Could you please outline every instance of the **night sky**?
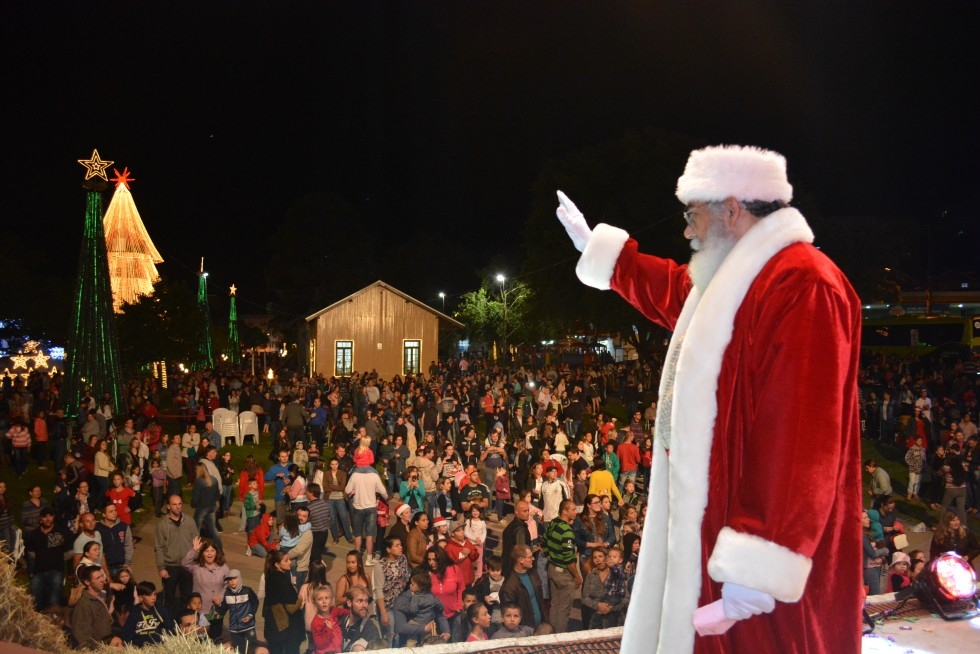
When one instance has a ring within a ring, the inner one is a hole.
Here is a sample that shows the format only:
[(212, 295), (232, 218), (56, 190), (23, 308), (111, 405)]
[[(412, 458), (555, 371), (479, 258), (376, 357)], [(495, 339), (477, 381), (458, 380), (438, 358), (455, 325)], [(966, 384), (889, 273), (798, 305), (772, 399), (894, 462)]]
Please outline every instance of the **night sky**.
[[(163, 3), (75, 2), (49, 6), (10, 2), (1, 10), (6, 156), (2, 157), (4, 229), (27, 242), (43, 242), (59, 275), (74, 276), (84, 215), (83, 168), (75, 162), (98, 148), (102, 157), (131, 168), (133, 196), (170, 276), (192, 275), (204, 255), (214, 290), (237, 284), (241, 313), (259, 312), (274, 295), (265, 285), (266, 243), (287, 211), (310, 193), (338, 193), (359, 211), (383, 251), (416, 230), (436, 231), (467, 252), (468, 270), (446, 270), (439, 252), (419, 252), (420, 262), (432, 268), (432, 284), (384, 280), (437, 306), (437, 292), (460, 293), (477, 285), (473, 271), (498, 254), (519, 266), (521, 227), (531, 208), (531, 185), (547, 162), (650, 126), (703, 141), (752, 144), (779, 150), (788, 158), (790, 178), (827, 215), (952, 215), (950, 242), (966, 271), (978, 237), (972, 193), (980, 176), (977, 104), (979, 3), (973, 2), (461, 2), (231, 2)], [(342, 247), (345, 225), (323, 225), (324, 249)], [(855, 223), (855, 239), (869, 238)]]

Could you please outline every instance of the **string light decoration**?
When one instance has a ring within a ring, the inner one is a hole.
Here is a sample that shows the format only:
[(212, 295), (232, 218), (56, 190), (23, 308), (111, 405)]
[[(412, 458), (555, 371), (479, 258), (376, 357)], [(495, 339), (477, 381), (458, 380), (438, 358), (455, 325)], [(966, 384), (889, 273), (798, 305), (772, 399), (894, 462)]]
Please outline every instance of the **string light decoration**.
[(207, 293), (207, 278), (208, 274), (204, 269), (204, 259), (202, 256), (199, 277), (198, 302), (199, 307), (203, 314), (204, 332), (202, 340), (199, 346), (200, 362), (200, 367), (211, 368), (214, 364), (210, 317)]
[(230, 301), (228, 339), (229, 339), (229, 348), (228, 357), (234, 363), (241, 363), (241, 354), (238, 330), (237, 307), (236, 295), (237, 289), (234, 283), (229, 290)]
[(120, 314), (123, 303), (136, 303), (140, 296), (152, 295), (154, 283), (159, 280), (159, 275), (155, 264), (162, 263), (163, 259), (152, 242), (134, 202), (129, 183), (135, 180), (126, 166), (122, 173), (113, 168), (115, 175), (111, 180), (115, 183), (115, 190), (103, 220), (106, 242), (114, 311)]
[[(12, 378), (18, 376), (26, 380), (32, 371), (48, 368), (48, 362), (51, 357), (43, 353), (40, 347), (40, 342), (31, 340), (25, 343), (23, 348), (15, 355), (9, 356), (13, 369), (6, 368), (3, 374)], [(54, 372), (53, 368), (49, 374)]]
[(83, 165), (86, 169), (85, 182), (95, 177), (100, 177), (103, 181), (108, 181), (105, 170), (115, 162), (113, 161), (102, 161), (96, 148), (94, 149), (92, 155), (88, 160), (83, 159), (77, 160), (79, 164)]
[(82, 394), (88, 387), (96, 398), (108, 392), (116, 408), (125, 407), (122, 383), (122, 375), (112, 302), (112, 295), (103, 222), (103, 207), (102, 192), (107, 187), (104, 183), (91, 179), (95, 176), (105, 178), (104, 169), (113, 162), (102, 162), (95, 150), (92, 160), (98, 160), (104, 174), (93, 173), (90, 167), (83, 186), (87, 191), (84, 227), (71, 320), (70, 343), (66, 357), (66, 371), (63, 398), (67, 415), (76, 416)]

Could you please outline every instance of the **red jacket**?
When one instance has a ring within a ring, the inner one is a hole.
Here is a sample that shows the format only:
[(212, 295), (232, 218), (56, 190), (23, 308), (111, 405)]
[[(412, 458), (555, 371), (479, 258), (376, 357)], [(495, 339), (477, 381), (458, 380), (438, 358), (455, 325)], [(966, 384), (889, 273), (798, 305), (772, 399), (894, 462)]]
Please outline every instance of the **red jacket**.
[[(479, 548), (467, 538), (461, 544), (451, 537), (446, 543), (445, 548), (445, 552), (458, 568), (461, 574), (465, 587), (469, 587), (474, 583), (475, 577), (474, 564), (479, 557)], [(461, 550), (469, 548), (469, 554), (464, 557)]]
[(271, 523), (274, 515), (266, 513), (262, 518), (254, 530), (249, 534), (248, 543), (249, 547), (253, 547), (257, 545), (262, 545), (267, 551), (278, 550), (278, 544), (271, 541)]

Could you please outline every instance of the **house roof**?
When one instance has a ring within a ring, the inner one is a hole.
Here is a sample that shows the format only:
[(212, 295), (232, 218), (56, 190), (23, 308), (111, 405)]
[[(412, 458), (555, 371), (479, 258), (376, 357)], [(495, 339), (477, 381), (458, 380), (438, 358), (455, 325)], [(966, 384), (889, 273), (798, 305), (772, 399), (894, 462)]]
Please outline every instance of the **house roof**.
[(460, 328), (464, 328), (464, 324), (401, 291), (380, 280), (379, 280), (343, 298), (307, 317), (305, 321), (309, 322), (315, 319), (324, 313), (376, 287), (380, 287), (393, 293), (429, 312), (435, 315), (439, 320), (444, 322), (453, 327)]

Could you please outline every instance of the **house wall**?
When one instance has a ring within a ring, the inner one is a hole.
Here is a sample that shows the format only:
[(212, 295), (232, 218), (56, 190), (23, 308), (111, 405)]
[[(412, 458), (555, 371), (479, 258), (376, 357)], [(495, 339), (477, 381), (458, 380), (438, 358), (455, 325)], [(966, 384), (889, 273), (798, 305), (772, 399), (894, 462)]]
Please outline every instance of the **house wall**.
[(389, 379), (395, 374), (403, 374), (403, 340), (408, 339), (421, 339), (420, 371), (427, 371), (430, 361), (438, 359), (439, 319), (430, 312), (382, 287), (374, 286), (353, 297), (348, 301), (322, 314), (315, 319), (315, 371), (327, 377), (334, 375), (335, 354), (335, 340), (353, 340), (353, 371), (364, 372), (376, 369), (383, 378)]

